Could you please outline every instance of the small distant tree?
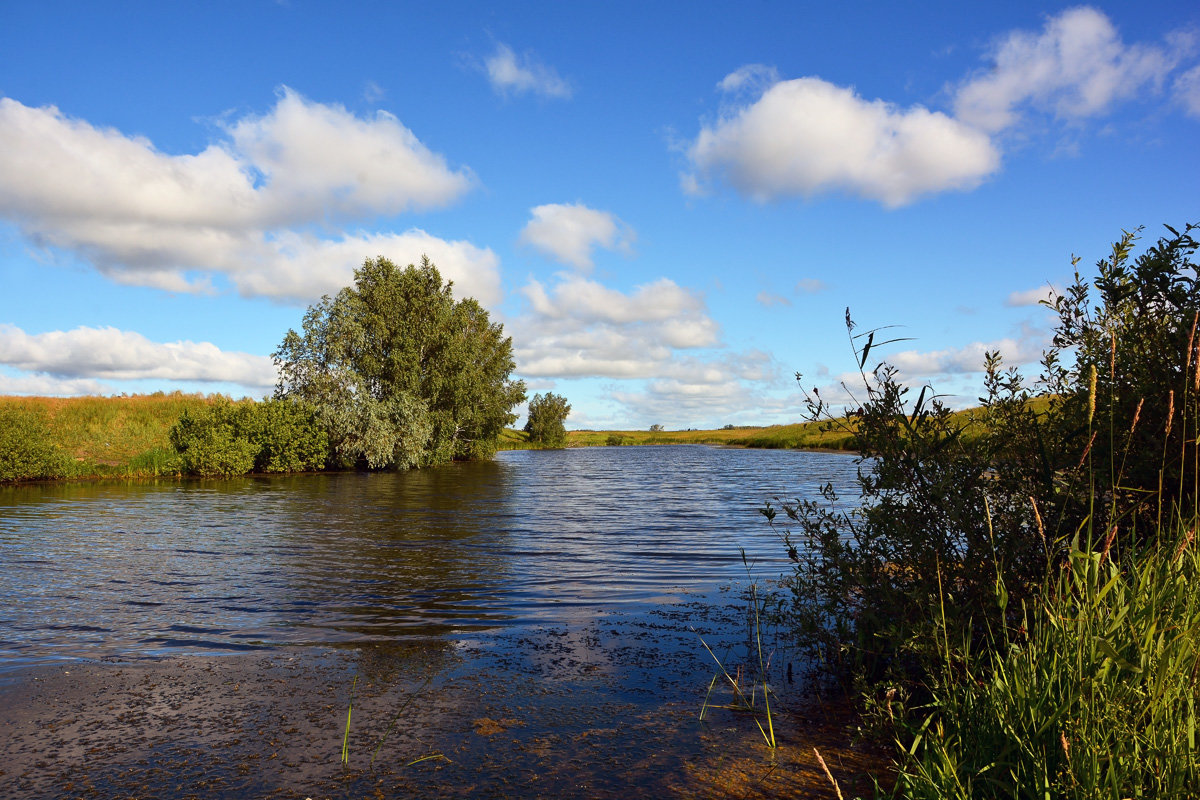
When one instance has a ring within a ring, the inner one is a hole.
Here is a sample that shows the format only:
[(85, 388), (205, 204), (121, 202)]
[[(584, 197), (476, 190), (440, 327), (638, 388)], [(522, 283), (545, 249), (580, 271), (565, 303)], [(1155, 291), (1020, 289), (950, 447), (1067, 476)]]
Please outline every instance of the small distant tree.
[(649, 429), (650, 432), (662, 432), (664, 429), (663, 425), (659, 424), (652, 424)]
[(566, 432), (564, 423), (571, 409), (565, 397), (548, 392), (544, 394), (535, 394), (529, 404), (528, 420), (524, 428), (531, 442), (547, 448), (560, 448), (566, 445)]

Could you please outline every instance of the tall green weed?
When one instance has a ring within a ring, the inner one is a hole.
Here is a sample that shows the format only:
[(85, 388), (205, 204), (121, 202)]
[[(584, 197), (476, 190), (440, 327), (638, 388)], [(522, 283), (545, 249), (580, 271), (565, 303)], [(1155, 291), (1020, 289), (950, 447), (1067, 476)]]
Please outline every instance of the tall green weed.
[(899, 718), (903, 748), (896, 790), (907, 798), (1189, 798), (1200, 797), (1200, 751), (1197, 747), (1197, 670), (1200, 666), (1200, 561), (1193, 520), (1118, 560), (1108, 547), (1073, 541), (1068, 557), (1025, 608), (1020, 626), (997, 633), (987, 652), (973, 654), (966, 643), (955, 653), (949, 629), (939, 624), (946, 648), (941, 670), (931, 675), (932, 700), (908, 719)]

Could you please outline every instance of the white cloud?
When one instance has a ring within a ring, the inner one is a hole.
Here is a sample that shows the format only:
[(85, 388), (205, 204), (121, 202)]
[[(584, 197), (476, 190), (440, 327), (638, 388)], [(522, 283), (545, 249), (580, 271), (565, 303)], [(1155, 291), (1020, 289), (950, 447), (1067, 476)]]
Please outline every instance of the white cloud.
[(662, 375), (676, 357), (675, 351), (716, 346), (719, 341), (719, 327), (708, 315), (702, 298), (664, 278), (625, 294), (579, 276), (565, 276), (549, 290), (538, 281), (532, 281), (522, 291), (529, 303), (529, 312), (512, 322), (518, 372), (529, 377), (583, 377), (644, 378)]
[(778, 306), (791, 306), (791, 301), (787, 298), (764, 290), (759, 292), (756, 296), (756, 301), (761, 305), (767, 308)]
[(113, 394), (116, 390), (111, 386), (91, 379), (64, 379), (42, 374), (31, 375), (27, 374), (12, 375), (0, 369), (0, 395), (10, 395), (51, 397)]
[[(273, 387), (276, 377), (275, 368), (270, 357), (221, 350), (211, 343), (184, 341), (158, 344), (137, 333), (109, 327), (101, 328), (80, 327), (70, 331), (54, 331), (32, 335), (11, 324), (0, 324), (0, 363), (22, 371), (50, 377), (58, 381), (60, 386), (75, 386), (91, 394), (98, 385), (86, 379), (120, 380), (159, 379), (179, 381), (222, 382), (260, 389)], [(54, 393), (80, 393), (59, 391)]]
[(1114, 25), (1104, 13), (1088, 7), (1075, 7), (1049, 19), (1041, 32), (1013, 31), (999, 41), (991, 54), (992, 68), (960, 85), (953, 102), (958, 119), (979, 129), (995, 133), (1018, 123), (1022, 106), (1028, 104), (1037, 109), (1050, 111), (1060, 118), (1082, 118), (1106, 112), (1115, 102), (1141, 94), (1148, 87), (1156, 90), (1178, 61), (1182, 40), (1168, 47), (1123, 43)]
[(1005, 304), (1010, 307), (1039, 306), (1043, 300), (1051, 300), (1056, 296), (1061, 293), (1059, 289), (1051, 285), (1020, 291), (1013, 291), (1006, 299)]
[(974, 188), (999, 167), (999, 154), (986, 135), (941, 113), (916, 106), (903, 110), (881, 100), (867, 101), (848, 89), (811, 77), (775, 83), (754, 102), (725, 112), (715, 124), (704, 126), (687, 152), (694, 174), (684, 176), (684, 184), (699, 187), (712, 182), (725, 182), (758, 202), (830, 192), (845, 192), (881, 202), (888, 207), (903, 206), (923, 194)]
[(519, 58), (509, 46), (499, 42), (496, 52), (485, 61), (485, 69), (489, 80), (494, 90), (503, 95), (532, 93), (552, 98), (570, 99), (572, 93), (571, 86), (556, 73), (554, 69), (542, 64), (529, 54)]
[(520, 240), (545, 254), (563, 263), (584, 271), (592, 269), (592, 251), (597, 247), (628, 252), (634, 237), (633, 231), (610, 212), (601, 211), (577, 204), (547, 204), (531, 208), (532, 217), (521, 232)]
[(12, 220), (23, 235), (37, 246), (63, 249), (90, 263), (113, 281), (174, 291), (212, 291), (213, 277), (222, 276), (243, 293), (304, 302), (341, 287), (364, 258), (381, 253), (403, 263), (427, 253), (447, 273), (486, 304), (499, 301), (498, 258), (490, 251), (462, 242), (448, 242), (416, 229), (400, 234), (312, 234), (312, 229), (354, 219), (446, 205), (461, 196), (474, 182), (468, 170), (453, 171), (390, 114), (382, 112), (363, 120), (339, 106), (314, 103), (285, 88), (272, 112), (224, 125), (229, 138), (194, 155), (167, 155), (147, 140), (66, 117), (56, 107), (34, 108), (0, 97), (0, 217)]
[(325, 294), (332, 294), (353, 282), (353, 273), (369, 256), (382, 255), (401, 265), (419, 263), (422, 255), (427, 255), (439, 270), (443, 279), (454, 280), (456, 297), (473, 297), (486, 306), (497, 304), (501, 298), (498, 256), (490, 248), (481, 248), (464, 241), (446, 241), (417, 228), (401, 234), (380, 234), (360, 233), (333, 240), (292, 232), (284, 232), (263, 243), (255, 258), (227, 272), (242, 295), (270, 297), (277, 300), (303, 302)]
[(1190, 116), (1200, 118), (1200, 66), (1196, 66), (1178, 76), (1173, 85), (1174, 95), (1177, 101)]
[(733, 93), (744, 91), (760, 91), (778, 82), (780, 77), (775, 67), (759, 64), (749, 64), (741, 67), (728, 75), (717, 84), (717, 88), (722, 92)]
[(815, 294), (825, 291), (830, 287), (825, 282), (818, 279), (807, 278), (797, 281), (794, 288), (795, 292), (799, 294)]

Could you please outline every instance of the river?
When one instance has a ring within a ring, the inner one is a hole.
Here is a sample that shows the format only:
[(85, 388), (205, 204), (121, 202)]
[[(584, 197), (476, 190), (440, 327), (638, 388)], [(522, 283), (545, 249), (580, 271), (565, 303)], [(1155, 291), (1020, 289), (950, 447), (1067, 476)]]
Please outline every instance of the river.
[[(209, 713), (229, 716), (216, 726), (245, 726), (248, 707), (262, 720), (289, 703), (320, 704), (320, 713), (304, 711), (317, 728), (293, 733), (295, 769), (266, 768), (244, 736), (218, 741), (165, 712), (158, 724), (178, 734), (129, 746), (109, 759), (64, 758), (57, 771), (28, 766), (15, 790), (53, 797), (57, 780), (87, 780), (101, 796), (139, 789), (157, 796), (188, 796), (184, 783), (170, 789), (136, 766), (172, 755), (175, 775), (188, 775), (200, 744), (228, 751), (222, 764), (209, 764), (189, 778), (237, 792), (363, 792), (385, 784), (421, 796), (537, 794), (548, 796), (620, 796), (630, 788), (630, 771), (649, 770), (662, 793), (705, 796), (716, 778), (695, 778), (716, 724), (753, 763), (769, 752), (766, 789), (777, 793), (788, 771), (757, 735), (751, 715), (710, 709), (706, 724), (695, 721), (716, 667), (701, 638), (733, 669), (752, 667), (745, 589), (754, 581), (765, 591), (788, 569), (784, 549), (757, 511), (767, 499), (811, 497), (828, 481), (853, 495), (855, 460), (846, 454), (666, 446), (501, 452), (492, 460), (403, 473), (254, 477), (215, 481), (54, 484), (0, 489), (0, 677), (31, 753), (39, 719), (30, 686), (57, 680), (61, 697), (112, 687), (118, 674), (184, 685), (198, 664), (250, 689), (242, 707), (213, 711), (232, 701), (208, 697)], [(770, 681), (783, 693), (787, 638), (772, 632)], [(677, 756), (651, 765), (662, 734), (678, 748)], [(344, 740), (345, 713), (353, 703), (356, 723)], [(118, 721), (111, 741), (132, 741)], [(339, 763), (340, 745), (353, 742), (345, 767)]]

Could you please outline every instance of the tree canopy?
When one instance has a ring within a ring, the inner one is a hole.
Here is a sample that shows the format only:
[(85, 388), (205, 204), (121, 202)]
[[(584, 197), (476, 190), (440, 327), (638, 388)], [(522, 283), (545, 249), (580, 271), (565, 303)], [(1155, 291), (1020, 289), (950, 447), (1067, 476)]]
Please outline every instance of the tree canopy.
[(532, 443), (549, 448), (560, 448), (565, 446), (566, 440), (565, 420), (569, 414), (571, 407), (565, 397), (548, 392), (544, 394), (535, 394), (529, 404), (528, 419), (524, 429)]
[(276, 395), (310, 403), (329, 437), (335, 463), (345, 466), (408, 468), (492, 455), (500, 432), (517, 418), (510, 410), (525, 398), (524, 383), (509, 378), (514, 367), (511, 339), (504, 337), (502, 325), (490, 323), (488, 313), (472, 298), (454, 301), (451, 282), (443, 283), (440, 273), (429, 260), (402, 268), (382, 256), (368, 260), (356, 271), (354, 285), (309, 307), (300, 334), (290, 329), (273, 356), (280, 374)]

